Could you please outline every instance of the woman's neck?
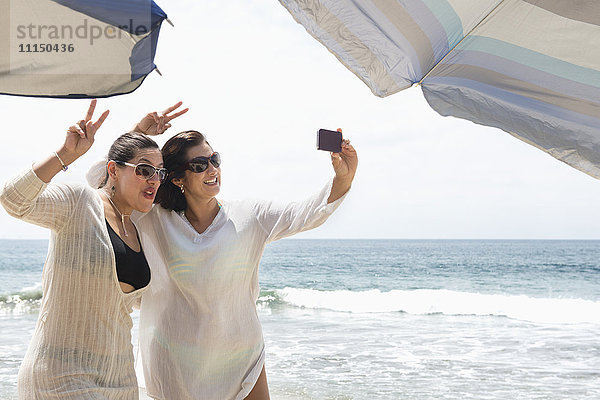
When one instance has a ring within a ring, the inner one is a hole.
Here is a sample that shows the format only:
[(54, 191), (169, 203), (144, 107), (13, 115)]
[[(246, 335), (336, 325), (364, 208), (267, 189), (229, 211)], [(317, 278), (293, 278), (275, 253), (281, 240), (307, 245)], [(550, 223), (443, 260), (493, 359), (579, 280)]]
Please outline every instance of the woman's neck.
[[(105, 218), (122, 239), (127, 240), (123, 237), (129, 237), (129, 232), (133, 232), (135, 229), (131, 220), (130, 217), (133, 208), (129, 206), (123, 206), (124, 203), (119, 202), (118, 196), (111, 196), (105, 189), (99, 189), (102, 193), (101, 197), (103, 198), (104, 210)], [(137, 246), (128, 243), (132, 248)]]
[(200, 234), (211, 224), (218, 213), (220, 207), (218, 202), (215, 197), (208, 199), (190, 199), (186, 198), (187, 204), (185, 215), (188, 220)]
[(112, 195), (111, 197), (109, 193), (107, 193), (109, 201), (117, 213), (120, 214), (127, 216), (131, 215), (133, 208), (121, 199), (120, 199), (118, 195), (116, 193), (113, 197)]

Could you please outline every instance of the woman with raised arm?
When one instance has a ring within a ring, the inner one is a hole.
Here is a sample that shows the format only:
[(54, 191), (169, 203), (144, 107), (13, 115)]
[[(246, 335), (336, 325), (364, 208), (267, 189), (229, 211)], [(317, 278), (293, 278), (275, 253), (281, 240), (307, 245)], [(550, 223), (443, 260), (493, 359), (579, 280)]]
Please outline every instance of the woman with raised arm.
[(148, 396), (158, 400), (195, 400), (270, 399), (265, 369), (265, 351), (262, 330), (256, 309), (256, 301), (259, 295), (258, 268), (264, 248), (268, 243), (321, 225), (339, 205), (352, 184), (358, 162), (356, 152), (348, 141), (344, 141), (341, 153), (331, 153), (335, 176), (322, 190), (303, 201), (280, 206), (269, 202), (217, 200), (221, 184), (221, 157), (198, 131), (187, 131), (178, 134), (167, 141), (162, 149), (165, 166), (169, 172), (167, 182), (159, 189), (153, 210), (141, 217), (138, 222), (154, 279), (143, 296), (140, 321), (140, 346)]
[[(160, 184), (166, 175), (161, 154), (156, 143), (145, 135), (130, 133), (122, 135), (113, 143), (103, 167), (102, 187), (96, 190), (86, 185), (67, 185), (49, 184), (53, 177), (89, 150), (97, 132), (109, 113), (105, 111), (95, 123), (91, 121), (97, 101), (93, 100), (85, 118), (69, 128), (64, 143), (58, 150), (5, 184), (0, 193), (0, 201), (10, 215), (51, 230), (48, 254), (42, 277), (43, 298), (36, 327), (18, 376), (19, 400), (53, 399), (70, 400), (94, 399), (135, 400), (139, 398), (131, 341), (132, 307), (150, 281), (150, 271), (134, 225), (128, 217), (132, 211), (146, 212), (150, 210)], [(159, 130), (169, 128), (163, 124)]]

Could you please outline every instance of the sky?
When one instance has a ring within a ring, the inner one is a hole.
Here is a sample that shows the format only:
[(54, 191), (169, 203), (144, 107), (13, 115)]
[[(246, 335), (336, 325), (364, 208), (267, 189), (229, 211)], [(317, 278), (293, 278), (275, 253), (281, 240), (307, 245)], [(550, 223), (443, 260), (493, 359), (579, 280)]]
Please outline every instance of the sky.
[[(296, 22), (279, 1), (231, 0), (226, 2), (179, 0), (158, 2), (176, 26), (163, 24), (155, 61), (163, 76), (152, 72), (140, 88), (131, 94), (98, 100), (97, 113), (110, 108), (111, 114), (97, 135), (93, 148), (64, 173), (60, 173), (53, 182), (82, 182), (89, 165), (106, 154), (111, 143), (148, 112), (159, 111), (180, 100), (190, 109), (157, 141), (161, 146), (171, 135), (190, 128), (203, 132), (223, 158), (221, 199), (268, 199), (281, 202), (298, 201), (318, 191), (333, 174), (328, 153), (316, 150), (316, 130), (341, 128), (357, 150), (360, 164), (350, 194), (336, 213), (320, 228), (296, 236), (302, 238), (491, 239), (600, 239), (600, 182), (500, 130), (449, 117), (442, 117), (430, 109), (417, 86), (383, 99), (374, 96), (366, 86)], [(0, 112), (3, 116), (4, 149), (0, 162), (2, 182), (61, 147), (67, 128), (86, 114), (88, 100), (38, 99), (0, 95)], [(41, 239), (49, 237), (48, 231), (17, 220), (0, 210), (0, 238)]]

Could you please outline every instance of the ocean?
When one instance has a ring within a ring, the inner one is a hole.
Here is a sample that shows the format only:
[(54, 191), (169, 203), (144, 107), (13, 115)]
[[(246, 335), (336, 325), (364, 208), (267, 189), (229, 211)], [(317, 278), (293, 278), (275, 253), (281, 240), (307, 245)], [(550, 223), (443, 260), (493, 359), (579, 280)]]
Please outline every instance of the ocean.
[[(438, 240), (301, 240), (287, 239), (268, 245), (260, 269), (261, 294), (257, 306), (265, 335), (267, 375), (272, 399), (549, 399), (600, 399), (600, 241)], [(47, 241), (0, 240), (0, 400), (17, 400), (16, 376), (36, 322), (41, 296), (41, 273), (47, 250)]]

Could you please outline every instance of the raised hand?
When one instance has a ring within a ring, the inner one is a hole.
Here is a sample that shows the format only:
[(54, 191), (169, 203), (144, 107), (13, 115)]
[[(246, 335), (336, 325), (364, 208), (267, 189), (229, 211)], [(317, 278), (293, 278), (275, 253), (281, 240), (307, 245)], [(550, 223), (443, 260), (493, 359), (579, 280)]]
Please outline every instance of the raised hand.
[(92, 119), (96, 105), (96, 101), (94, 98), (91, 102), (85, 118), (79, 121), (68, 129), (65, 141), (61, 148), (45, 159), (33, 164), (33, 169), (36, 175), (43, 181), (48, 183), (56, 174), (62, 170), (67, 171), (66, 167), (82, 155), (86, 153), (93, 144), (96, 133), (109, 114), (109, 110), (107, 110), (100, 116), (96, 122), (92, 122)]
[[(337, 179), (343, 180), (351, 182), (353, 179), (357, 169), (358, 160), (356, 151), (348, 139), (344, 139), (342, 143), (342, 151), (339, 153), (331, 153), (332, 163)], [(338, 132), (342, 132), (342, 130), (338, 128)]]
[(139, 122), (134, 126), (133, 131), (151, 136), (158, 135), (164, 133), (167, 129), (171, 127), (170, 121), (186, 113), (190, 108), (186, 108), (173, 114), (170, 114), (183, 105), (181, 101), (159, 113), (155, 112), (149, 113)]
[(87, 152), (92, 145), (94, 141), (96, 133), (103, 123), (109, 114), (109, 110), (104, 111), (100, 117), (94, 123), (92, 120), (97, 101), (94, 98), (91, 102), (86, 115), (85, 118), (79, 121), (68, 129), (64, 145), (65, 158), (70, 162), (71, 162)]
[[(332, 164), (335, 172), (335, 177), (334, 177), (330, 195), (328, 198), (328, 203), (335, 201), (344, 195), (350, 188), (356, 172), (358, 163), (357, 153), (354, 148), (347, 139), (344, 139), (342, 143), (342, 151), (339, 153), (331, 153)], [(343, 130), (339, 129), (337, 130), (340, 132)]]

